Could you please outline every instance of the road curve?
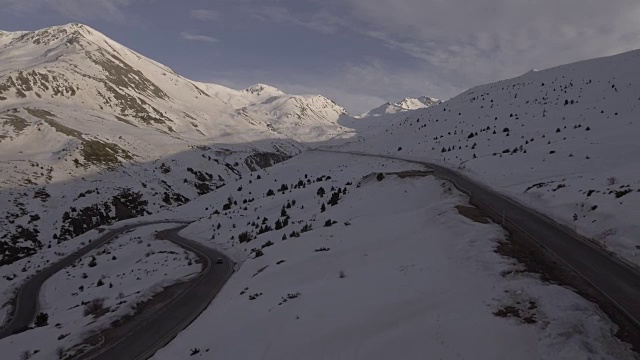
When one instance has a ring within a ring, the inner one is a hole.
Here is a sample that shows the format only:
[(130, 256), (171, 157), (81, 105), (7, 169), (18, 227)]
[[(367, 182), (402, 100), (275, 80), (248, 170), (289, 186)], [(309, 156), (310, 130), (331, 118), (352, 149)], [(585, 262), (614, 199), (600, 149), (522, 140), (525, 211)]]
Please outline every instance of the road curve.
[(448, 168), (435, 164), (392, 156), (343, 151), (317, 149), (312, 151), (340, 153), (405, 161), (427, 166), (433, 169), (435, 176), (451, 182), (461, 191), (468, 194), (479, 207), (504, 217), (504, 221), (509, 223), (555, 255), (604, 296), (623, 313), (640, 329), (640, 270), (606, 251), (572, 230), (556, 222), (552, 219), (506, 196), (488, 188)]
[(187, 223), (183, 221), (178, 221), (160, 220), (133, 224), (124, 226), (120, 228), (109, 230), (102, 235), (85, 246), (36, 273), (21, 285), (14, 301), (15, 307), (10, 322), (0, 329), (0, 339), (7, 337), (17, 332), (23, 331), (31, 325), (36, 313), (39, 309), (38, 302), (40, 289), (46, 280), (59, 271), (69, 266), (88, 253), (95, 249), (100, 247), (122, 233), (143, 226), (164, 223)]
[[(168, 304), (156, 312), (121, 339), (114, 339), (106, 345), (78, 358), (87, 359), (104, 359), (140, 360), (149, 358), (191, 323), (210, 303), (234, 271), (234, 262), (222, 253), (194, 241), (183, 238), (177, 234), (190, 222), (173, 220), (159, 220), (128, 225), (108, 231), (70, 255), (63, 258), (32, 276), (21, 286), (16, 296), (14, 313), (9, 323), (0, 330), (0, 339), (27, 329), (32, 323), (38, 308), (39, 293), (44, 282), (54, 274), (70, 265), (88, 253), (104, 245), (118, 235), (136, 228), (150, 225), (170, 223), (185, 224), (179, 227), (159, 232), (159, 236), (174, 243), (187, 250), (196, 253), (202, 261), (203, 270), (196, 278), (189, 281), (189, 286)], [(215, 263), (218, 258), (224, 259), (222, 264)]]
[[(106, 360), (110, 359), (127, 360), (143, 360), (148, 358), (171, 341), (179, 332), (185, 328), (204, 311), (234, 271), (234, 262), (222, 253), (199, 243), (179, 236), (178, 232), (187, 225), (181, 227), (159, 232), (161, 237), (197, 254), (203, 261), (203, 270), (196, 279), (191, 280), (190, 286), (165, 306), (155, 313), (147, 320), (118, 341), (87, 356), (81, 357), (85, 359)], [(221, 264), (215, 263), (218, 258), (224, 259)]]

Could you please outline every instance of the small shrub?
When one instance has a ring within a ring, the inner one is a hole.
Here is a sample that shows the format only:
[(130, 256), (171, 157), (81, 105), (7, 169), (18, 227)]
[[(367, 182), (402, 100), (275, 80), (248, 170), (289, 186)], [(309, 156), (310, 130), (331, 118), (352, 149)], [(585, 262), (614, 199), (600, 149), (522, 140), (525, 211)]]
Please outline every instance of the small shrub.
[(193, 356), (199, 353), (200, 353), (200, 349), (198, 348), (194, 348), (190, 349), (190, 356)]
[(620, 198), (632, 192), (634, 190), (630, 189), (624, 189), (626, 190), (616, 191), (615, 192), (615, 196), (616, 198)]
[(250, 232), (246, 231), (242, 233), (238, 236), (238, 238), (240, 243), (250, 242), (251, 241), (255, 238), (253, 234)]
[(344, 278), (346, 277), (345, 272), (341, 270), (340, 272), (339, 270), (339, 278)]
[(41, 312), (36, 316), (34, 323), (34, 326), (39, 327), (47, 326), (48, 324), (49, 315), (47, 313)]
[(58, 359), (63, 359), (65, 354), (65, 348), (62, 346), (58, 346), (55, 351), (57, 356), (58, 356)]
[(95, 298), (89, 302), (84, 305), (84, 309), (83, 313), (85, 317), (91, 315), (95, 317), (93, 318), (96, 318), (104, 314), (106, 310), (104, 307), (104, 298)]
[(378, 181), (382, 181), (385, 177), (383, 173), (378, 173), (376, 177), (376, 178)]

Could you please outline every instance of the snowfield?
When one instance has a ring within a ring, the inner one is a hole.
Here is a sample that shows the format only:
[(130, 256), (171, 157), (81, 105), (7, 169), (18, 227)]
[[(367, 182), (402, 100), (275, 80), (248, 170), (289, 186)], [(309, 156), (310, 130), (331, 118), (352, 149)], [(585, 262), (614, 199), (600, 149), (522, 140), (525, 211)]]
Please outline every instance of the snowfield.
[[(522, 273), (521, 265), (496, 253), (497, 244), (505, 239), (505, 232), (497, 225), (478, 223), (459, 214), (455, 206), (466, 205), (467, 199), (448, 184), (428, 176), (400, 177), (391, 173), (417, 169), (411, 164), (334, 154), (306, 153), (260, 173), (262, 179), (237, 184), (254, 200), (243, 211), (242, 198), (234, 195), (239, 204), (226, 211), (220, 210), (232, 193), (218, 193), (207, 195), (184, 207), (194, 212), (198, 206), (211, 212), (220, 211), (189, 226), (181, 234), (225, 249), (239, 260), (246, 260), (205, 312), (170, 344), (155, 355), (154, 359), (199, 358), (206, 359), (364, 359), (460, 357), (489, 359), (502, 358), (534, 359), (545, 358), (633, 358), (633, 354), (612, 335), (616, 328), (597, 307), (565, 288), (542, 282), (536, 274)], [(308, 179), (332, 178), (281, 192), (275, 191), (286, 178), (290, 186), (306, 175)], [(258, 235), (253, 223), (270, 225), (289, 216), (289, 225), (280, 230), (273, 230)], [(332, 188), (347, 187), (336, 206), (327, 205)], [(248, 243), (240, 243), (237, 236), (246, 230), (257, 237)], [(320, 186), (328, 191), (322, 198), (317, 194)], [(387, 173), (381, 181), (377, 180), (376, 172)], [(300, 231), (307, 224), (311, 225), (311, 231)], [(273, 196), (265, 196), (270, 188), (276, 192)], [(287, 216), (280, 216), (283, 204)], [(290, 237), (298, 230), (301, 237)]]

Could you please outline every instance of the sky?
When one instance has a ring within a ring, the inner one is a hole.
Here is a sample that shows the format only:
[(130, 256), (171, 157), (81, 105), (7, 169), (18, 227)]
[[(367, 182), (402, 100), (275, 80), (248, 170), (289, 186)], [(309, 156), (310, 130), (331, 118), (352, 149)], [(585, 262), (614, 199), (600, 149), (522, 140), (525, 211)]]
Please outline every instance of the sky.
[(634, 0), (285, 0), (0, 0), (0, 29), (7, 31), (31, 30), (78, 21), (95, 28), (116, 41), (171, 68), (190, 79), (220, 84), (238, 89), (263, 82), (294, 94), (322, 94), (341, 104), (352, 114), (359, 114), (388, 101), (394, 102), (406, 97), (428, 96), (446, 100), (474, 86), (520, 75), (532, 69), (541, 69), (590, 58), (609, 55), (640, 48), (640, 1)]

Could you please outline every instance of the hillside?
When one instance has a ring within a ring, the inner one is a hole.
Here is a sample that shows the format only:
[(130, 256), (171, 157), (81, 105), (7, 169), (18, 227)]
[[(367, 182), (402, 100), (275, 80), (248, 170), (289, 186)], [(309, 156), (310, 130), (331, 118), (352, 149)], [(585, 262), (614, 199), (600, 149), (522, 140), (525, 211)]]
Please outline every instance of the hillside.
[(170, 69), (123, 46), (86, 25), (70, 24), (31, 32), (1, 32), (0, 40), (0, 200), (13, 206), (0, 210), (0, 265), (28, 255), (49, 244), (66, 240), (96, 226), (116, 220), (146, 214), (185, 203), (249, 172), (283, 160), (323, 141), (352, 136), (352, 130), (338, 125), (338, 120), (349, 116), (344, 109), (324, 97), (288, 95), (274, 88), (259, 84), (244, 90), (235, 90), (212, 84), (202, 84), (185, 79)]
[(362, 141), (347, 145), (348, 149), (388, 154), (442, 163), (461, 170), (465, 174), (526, 203), (592, 238), (602, 246), (635, 263), (640, 265), (640, 226), (636, 220), (640, 215), (640, 143), (637, 138), (640, 133), (640, 74), (635, 70), (640, 60), (640, 50), (614, 56), (585, 61), (540, 71), (532, 71), (516, 78), (476, 87), (438, 105), (404, 113), (388, 127)]
[[(181, 232), (184, 236), (222, 250), (238, 262), (237, 271), (202, 315), (152, 358), (157, 359), (298, 359), (348, 359), (359, 358), (388, 359), (400, 354), (410, 359), (458, 356), (462, 358), (601, 358), (634, 359), (630, 347), (614, 338), (616, 327), (596, 306), (563, 287), (546, 282), (500, 250), (507, 241), (505, 232), (469, 207), (467, 198), (445, 182), (424, 173), (417, 165), (396, 161), (314, 152), (308, 152), (264, 170), (260, 170), (170, 212), (162, 212), (145, 218), (198, 219)], [(58, 325), (40, 327), (0, 341), (8, 356), (39, 350), (32, 359), (50, 359), (60, 346), (67, 355), (78, 349), (78, 343), (134, 309), (156, 286), (165, 273), (163, 285), (192, 271), (190, 256), (150, 237), (151, 226), (123, 236), (47, 281), (45, 310)], [(106, 314), (93, 318), (80, 310), (95, 297), (103, 298)], [(61, 245), (58, 251), (68, 251), (97, 235), (93, 231)], [(54, 260), (60, 256), (47, 248), (33, 258)], [(24, 259), (10, 266), (28, 266), (26, 273), (17, 273), (18, 280), (35, 270)], [(97, 264), (93, 269), (88, 265), (95, 257)], [(105, 286), (95, 283), (102, 278)]]

